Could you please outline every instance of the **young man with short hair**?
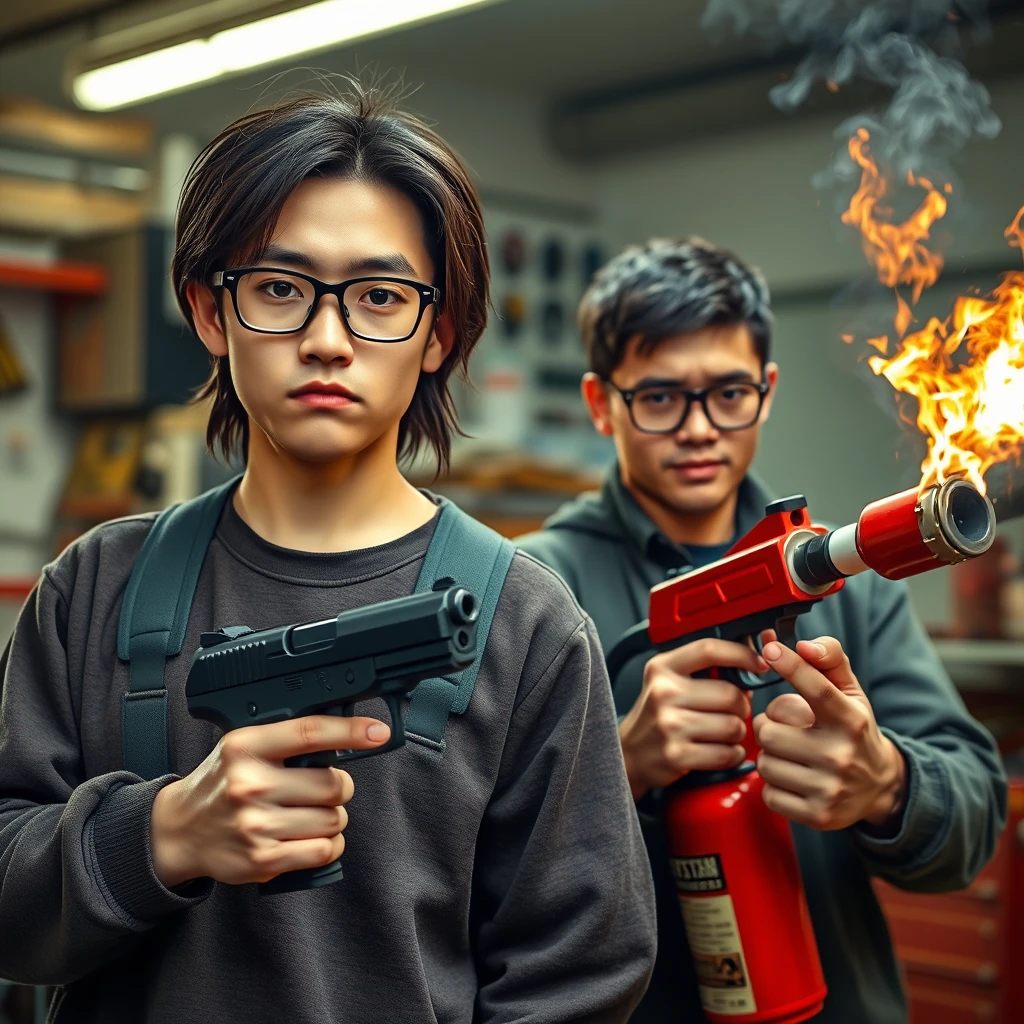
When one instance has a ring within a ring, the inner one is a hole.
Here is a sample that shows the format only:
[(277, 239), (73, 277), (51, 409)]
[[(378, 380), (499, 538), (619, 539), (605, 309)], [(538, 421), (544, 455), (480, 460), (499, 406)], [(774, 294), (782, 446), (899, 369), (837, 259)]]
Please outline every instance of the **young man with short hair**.
[[(1006, 779), (993, 739), (970, 717), (912, 611), (905, 586), (865, 572), (799, 620), (796, 651), (768, 641), (761, 656), (737, 643), (707, 639), (628, 664), (614, 684), (622, 751), (645, 833), (658, 899), (659, 947), (655, 975), (632, 1021), (656, 1024), (704, 1019), (670, 870), (658, 791), (689, 772), (728, 769), (743, 761), (747, 698), (727, 681), (696, 677), (706, 668), (732, 666), (762, 673), (770, 666), (787, 682), (753, 695), (754, 730), (766, 805), (791, 821), (829, 993), (820, 1021), (830, 1024), (904, 1024), (905, 1000), (884, 919), (870, 884), (872, 875), (909, 890), (948, 890), (966, 887), (989, 858), (1005, 819)], [(649, 588), (681, 572), (712, 562), (761, 519), (772, 497), (750, 473), (761, 427), (771, 410), (780, 369), (770, 360), (771, 314), (762, 276), (728, 252), (697, 238), (631, 246), (600, 270), (580, 305), (579, 323), (590, 367), (581, 387), (596, 430), (614, 439), (617, 455), (599, 494), (582, 495), (517, 543), (560, 573), (595, 622), (606, 652), (627, 629), (646, 618)]]
[[(118, 658), (118, 616), (129, 575), (155, 518), (145, 514), (108, 523), (86, 534), (46, 568), (0, 661), (0, 977), (60, 988), (54, 1020), (138, 1024), (182, 1022), (625, 1021), (643, 993), (654, 959), (654, 910), (649, 870), (616, 739), (614, 707), (595, 629), (555, 573), (519, 552), (509, 564), (468, 708), (448, 719), (441, 743), (414, 742), (349, 767), (286, 768), (286, 759), (320, 750), (372, 750), (390, 735), (374, 717), (317, 716), (234, 729), (226, 734), (188, 715), (183, 684), (202, 631), (241, 622), (257, 629), (314, 620), (412, 593), (439, 515), (439, 500), (404, 480), (397, 459), (429, 443), (444, 466), (456, 423), (447, 380), (465, 364), (486, 323), (488, 272), (481, 208), (465, 166), (437, 135), (376, 92), (357, 88), (350, 97), (308, 97), (243, 117), (210, 143), (188, 174), (179, 209), (173, 279), (184, 313), (213, 358), (209, 441), (245, 459), (245, 473), (226, 503), (201, 568), (181, 655), (166, 662), (170, 772), (148, 780), (122, 767), (122, 712), (129, 670)], [(342, 856), (344, 880), (310, 891), (258, 896), (255, 883), (328, 864)]]

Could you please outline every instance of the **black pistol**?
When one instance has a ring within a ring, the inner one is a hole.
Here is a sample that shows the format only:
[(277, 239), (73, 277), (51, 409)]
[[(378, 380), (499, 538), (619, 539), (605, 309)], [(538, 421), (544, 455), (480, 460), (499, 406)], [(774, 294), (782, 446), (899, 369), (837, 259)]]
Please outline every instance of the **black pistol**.
[[(355, 703), (377, 697), (385, 699), (391, 716), (391, 740), (381, 747), (363, 751), (327, 751), (290, 758), (284, 763), (294, 767), (327, 767), (392, 750), (406, 743), (401, 701), (421, 680), (463, 670), (475, 660), (478, 601), (471, 592), (444, 579), (436, 589), (340, 613), (336, 618), (254, 631), (240, 625), (202, 634), (186, 682), (187, 709), (192, 717), (211, 721), (226, 732), (240, 727), (274, 722), (315, 714), (352, 715)], [(343, 877), (339, 859), (324, 867), (285, 873), (259, 887), (261, 893), (297, 891), (332, 884)]]

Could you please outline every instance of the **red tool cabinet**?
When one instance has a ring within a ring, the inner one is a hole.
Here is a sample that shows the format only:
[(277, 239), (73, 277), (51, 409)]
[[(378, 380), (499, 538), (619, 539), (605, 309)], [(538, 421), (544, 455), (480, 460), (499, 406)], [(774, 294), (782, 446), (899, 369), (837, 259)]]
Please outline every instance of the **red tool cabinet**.
[(911, 1024), (1021, 1024), (1024, 1020), (1024, 777), (1012, 780), (1009, 803), (1009, 820), (994, 857), (967, 891), (934, 895), (907, 893), (881, 882), (874, 883), (888, 920), (909, 999)]

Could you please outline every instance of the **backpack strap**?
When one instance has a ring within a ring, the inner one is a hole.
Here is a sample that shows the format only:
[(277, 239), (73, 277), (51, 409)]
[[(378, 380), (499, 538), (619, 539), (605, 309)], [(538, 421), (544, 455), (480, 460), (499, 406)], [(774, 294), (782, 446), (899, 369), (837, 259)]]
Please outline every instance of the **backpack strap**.
[[(122, 602), (118, 630), (118, 657), (129, 664), (129, 690), (122, 698), (122, 749), (125, 768), (147, 780), (170, 772), (167, 732), (167, 693), (164, 680), (165, 660), (181, 652), (193, 597), (205, 555), (225, 504), (240, 476), (187, 502), (161, 511), (137, 558)], [(511, 542), (469, 516), (447, 499), (442, 499), (440, 514), (414, 592), (430, 591), (441, 580), (452, 580), (472, 591), (481, 602), (477, 628), (478, 655), (469, 668), (442, 678), (423, 680), (413, 691), (405, 729), (411, 740), (443, 752), (445, 727), (449, 715), (467, 710), (498, 599), (516, 548)]]
[(407, 738), (442, 752), (445, 748), (444, 733), (449, 714), (463, 714), (468, 707), (479, 671), (489, 631), (501, 591), (516, 549), (510, 541), (473, 518), (446, 499), (441, 499), (441, 513), (426, 554), (414, 592), (431, 591), (439, 581), (452, 581), (471, 590), (480, 602), (477, 626), (477, 655), (471, 666), (457, 673), (421, 681), (412, 692), (405, 724)]
[(195, 589), (205, 555), (227, 499), (241, 477), (236, 478), (189, 501), (166, 508), (159, 514), (136, 560), (121, 606), (118, 628), (118, 657), (129, 664), (129, 691), (122, 696), (122, 745), (124, 768), (148, 780), (170, 772), (167, 733), (167, 694), (164, 677), (166, 659), (181, 652)]

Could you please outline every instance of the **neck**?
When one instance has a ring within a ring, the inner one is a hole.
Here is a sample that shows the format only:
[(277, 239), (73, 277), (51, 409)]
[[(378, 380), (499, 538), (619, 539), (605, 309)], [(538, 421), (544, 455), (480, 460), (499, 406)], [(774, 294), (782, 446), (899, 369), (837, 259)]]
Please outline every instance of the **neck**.
[(718, 506), (706, 512), (681, 512), (629, 482), (623, 481), (624, 485), (654, 524), (664, 536), (675, 544), (709, 546), (728, 543), (735, 535), (738, 494), (735, 490)]
[(397, 428), (354, 456), (327, 463), (314, 463), (297, 459), (277, 447), (259, 428), (252, 426), (246, 471), (233, 497), (235, 511), (260, 537), (278, 546), (308, 552), (339, 552), (375, 546), (395, 540), (431, 520), (437, 508), (402, 476), (397, 467)]

